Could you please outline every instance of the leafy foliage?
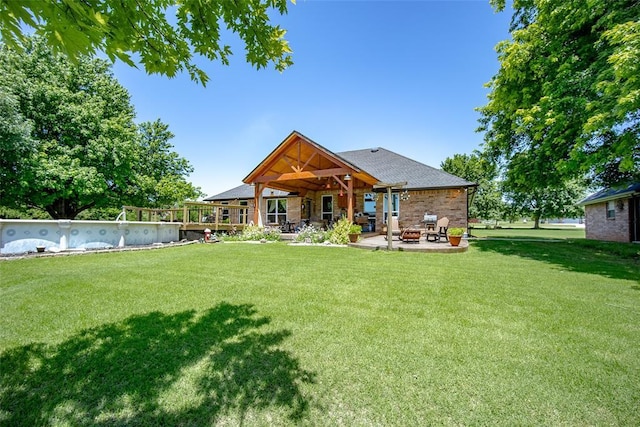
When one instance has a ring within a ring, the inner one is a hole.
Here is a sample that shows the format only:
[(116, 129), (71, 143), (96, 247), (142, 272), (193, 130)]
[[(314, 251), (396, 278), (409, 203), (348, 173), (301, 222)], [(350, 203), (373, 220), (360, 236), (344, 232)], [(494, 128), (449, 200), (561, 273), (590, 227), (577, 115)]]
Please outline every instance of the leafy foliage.
[[(556, 187), (566, 180), (589, 175), (603, 184), (611, 184), (634, 177), (640, 177), (640, 23), (640, 3), (634, 0), (593, 0), (578, 2), (571, 0), (515, 0), (513, 6), (515, 12), (511, 29), (512, 40), (501, 42), (497, 47), (501, 68), (489, 84), (491, 91), (488, 104), (479, 110), (482, 114), (480, 130), (485, 131), (486, 152), (505, 163), (511, 175), (539, 183), (541, 187)], [(492, 0), (492, 4), (500, 11), (505, 7), (505, 0)]]
[(335, 222), (328, 232), (327, 240), (334, 244), (345, 244), (349, 243), (349, 235), (351, 231), (352, 222), (347, 218), (342, 217), (339, 221)]
[(499, 184), (497, 180), (498, 172), (497, 166), (481, 153), (475, 150), (471, 155), (463, 154), (456, 154), (451, 158), (446, 158), (440, 165), (441, 169), (478, 185), (472, 195), (471, 203), (469, 209), (469, 216), (472, 218), (497, 219), (500, 215), (502, 211), (503, 205)]
[(19, 101), (18, 97), (12, 94), (0, 86), (0, 180), (3, 184), (0, 187), (0, 199), (7, 197), (11, 197), (11, 191), (20, 185), (21, 175), (27, 166), (25, 160), (33, 153), (35, 146), (33, 139), (31, 137), (32, 123), (24, 118), (18, 109)]
[(362, 232), (362, 226), (358, 224), (351, 224), (349, 231), (349, 234), (361, 234)]
[(450, 236), (463, 236), (465, 230), (464, 228), (456, 227), (452, 227), (454, 228), (450, 228), (447, 230), (447, 234)]
[(127, 1), (115, 2), (107, 0), (50, 2), (46, 1), (13, 0), (0, 2), (0, 34), (5, 42), (14, 49), (24, 49), (26, 28), (31, 27), (57, 52), (63, 52), (74, 61), (80, 61), (82, 57), (102, 51), (113, 61), (118, 59), (134, 67), (138, 61), (150, 75), (155, 73), (173, 77), (183, 71), (188, 72), (192, 80), (205, 85), (210, 77), (194, 63), (199, 56), (228, 65), (232, 51), (229, 45), (220, 43), (226, 32), (236, 33), (245, 44), (247, 61), (258, 69), (272, 65), (280, 72), (292, 64), (291, 50), (284, 36), (286, 31), (270, 23), (270, 13), (275, 10), (282, 15), (287, 12), (287, 0), (252, 0), (234, 1), (168, 0)]
[[(36, 208), (13, 208), (0, 206), (0, 219), (50, 219), (50, 216), (44, 211), (40, 209)], [(108, 219), (114, 219), (112, 217)]]
[(134, 171), (138, 178), (130, 190), (133, 203), (140, 206), (158, 207), (171, 206), (188, 199), (194, 200), (203, 195), (200, 188), (196, 188), (184, 178), (193, 172), (193, 168), (186, 159), (180, 157), (176, 152), (172, 151), (173, 146), (168, 142), (175, 136), (169, 130), (168, 126), (157, 119), (153, 122), (143, 122), (138, 127), (138, 159), (134, 164)]
[(110, 207), (103, 208), (97, 208), (89, 209), (78, 214), (76, 218), (78, 220), (90, 220), (111, 221), (115, 220), (122, 212), (122, 208)]
[(540, 220), (546, 218), (560, 218), (567, 217), (574, 218), (584, 216), (583, 208), (576, 205), (585, 195), (585, 187), (578, 182), (574, 181), (552, 187), (543, 187), (527, 181), (518, 181), (510, 176), (503, 184), (504, 195), (507, 202), (506, 213), (505, 217), (515, 218), (525, 216), (531, 217), (534, 221), (534, 229), (539, 228)]
[(172, 136), (162, 123), (142, 124), (140, 133), (133, 121), (134, 113), (128, 93), (114, 78), (106, 61), (81, 57), (74, 64), (61, 55), (54, 55), (41, 38), (30, 39), (26, 52), (20, 53), (4, 45), (0, 46), (0, 93), (4, 94), (0, 106), (3, 110), (2, 153), (6, 154), (0, 167), (3, 183), (0, 189), (0, 198), (3, 205), (16, 208), (37, 207), (44, 209), (54, 218), (73, 218), (89, 208), (115, 207), (134, 202), (144, 206), (180, 201), (187, 195), (197, 196), (200, 192), (184, 181), (183, 176), (191, 170), (188, 164), (171, 151), (167, 140)]

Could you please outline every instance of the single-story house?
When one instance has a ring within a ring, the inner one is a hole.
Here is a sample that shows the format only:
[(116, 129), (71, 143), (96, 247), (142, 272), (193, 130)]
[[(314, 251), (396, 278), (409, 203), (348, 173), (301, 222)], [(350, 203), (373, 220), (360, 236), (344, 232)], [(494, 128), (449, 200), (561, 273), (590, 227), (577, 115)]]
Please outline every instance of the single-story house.
[(249, 217), (256, 225), (285, 224), (294, 229), (305, 222), (325, 226), (344, 216), (362, 225), (364, 231), (381, 231), (386, 220), (388, 199), (391, 194), (391, 214), (398, 217), (399, 224), (406, 227), (421, 224), (426, 214), (449, 218), (449, 227), (467, 227), (467, 217), (470, 194), (476, 189), (476, 184), (383, 148), (373, 148), (335, 153), (294, 130), (258, 165), (243, 180), (244, 184), (203, 200), (224, 204), (248, 206)]
[(604, 189), (591, 195), (579, 202), (585, 209), (585, 224), (586, 238), (588, 239), (623, 242), (640, 242), (640, 181), (622, 186)]

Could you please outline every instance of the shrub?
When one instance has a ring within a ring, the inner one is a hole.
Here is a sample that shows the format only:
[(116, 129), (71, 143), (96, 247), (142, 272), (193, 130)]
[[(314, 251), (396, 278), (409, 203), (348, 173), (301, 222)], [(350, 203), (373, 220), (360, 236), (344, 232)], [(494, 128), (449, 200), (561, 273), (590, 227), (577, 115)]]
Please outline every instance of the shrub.
[(282, 231), (278, 228), (273, 227), (263, 228), (263, 235), (262, 239), (267, 239), (265, 240), (272, 241), (279, 241), (281, 237)]
[(459, 228), (453, 227), (455, 228), (449, 228), (448, 231), (448, 235), (453, 236), (462, 236), (464, 233), (464, 228)]
[(327, 234), (329, 234), (328, 239), (331, 243), (336, 244), (345, 244), (349, 243), (349, 235), (352, 224), (350, 220), (346, 218), (342, 218), (334, 224)]
[(349, 231), (349, 234), (361, 234), (362, 230), (362, 226), (357, 224), (351, 224)]
[(241, 233), (237, 233), (235, 236), (225, 235), (220, 236), (221, 240), (232, 241), (258, 241), (262, 240), (275, 241), (279, 241), (281, 236), (281, 229), (270, 227), (261, 227), (253, 225), (246, 225)]
[(297, 235), (294, 240), (297, 242), (322, 243), (327, 239), (327, 232), (319, 228), (314, 227), (313, 225), (304, 225), (299, 231)]

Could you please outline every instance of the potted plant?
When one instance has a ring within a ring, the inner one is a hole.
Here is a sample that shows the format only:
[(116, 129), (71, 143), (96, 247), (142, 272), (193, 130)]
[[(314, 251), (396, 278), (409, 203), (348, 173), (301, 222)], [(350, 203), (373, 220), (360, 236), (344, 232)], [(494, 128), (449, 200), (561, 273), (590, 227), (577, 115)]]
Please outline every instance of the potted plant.
[(464, 228), (460, 228), (454, 227), (453, 228), (449, 228), (447, 232), (449, 241), (452, 246), (459, 246), (460, 242), (465, 231)]
[(352, 243), (356, 243), (362, 231), (362, 229), (361, 225), (355, 224), (351, 224), (349, 228), (349, 234), (348, 232), (349, 240)]

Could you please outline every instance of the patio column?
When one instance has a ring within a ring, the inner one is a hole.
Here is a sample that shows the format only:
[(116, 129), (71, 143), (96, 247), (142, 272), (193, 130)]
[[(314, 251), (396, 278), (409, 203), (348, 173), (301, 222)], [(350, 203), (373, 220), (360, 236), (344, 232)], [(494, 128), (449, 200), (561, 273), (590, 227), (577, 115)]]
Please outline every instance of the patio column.
[(254, 225), (261, 227), (262, 225), (261, 206), (262, 196), (263, 184), (259, 183), (254, 183), (254, 210), (253, 221)]
[[(395, 188), (399, 189), (408, 184), (405, 182), (401, 182), (399, 183), (382, 183), (374, 185), (374, 189), (383, 189), (383, 188), (387, 190), (387, 223), (386, 221), (387, 229), (387, 234), (388, 250), (392, 250), (392, 205), (392, 189)], [(384, 216), (384, 209), (383, 214)]]
[(354, 217), (353, 206), (354, 205), (353, 200), (354, 195), (353, 194), (353, 179), (351, 179), (347, 181), (347, 183), (348, 188), (347, 193), (348, 204), (347, 213), (349, 220), (353, 222)]

